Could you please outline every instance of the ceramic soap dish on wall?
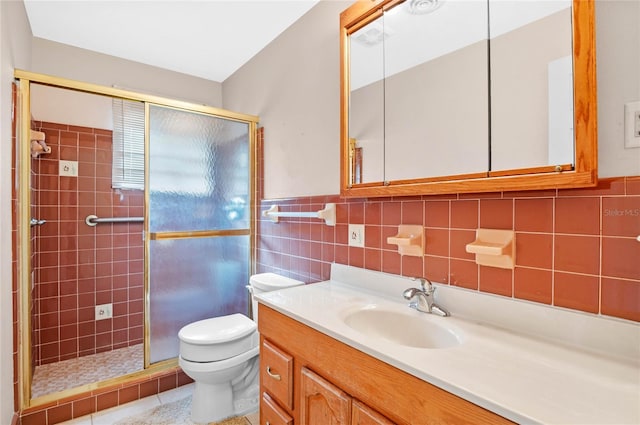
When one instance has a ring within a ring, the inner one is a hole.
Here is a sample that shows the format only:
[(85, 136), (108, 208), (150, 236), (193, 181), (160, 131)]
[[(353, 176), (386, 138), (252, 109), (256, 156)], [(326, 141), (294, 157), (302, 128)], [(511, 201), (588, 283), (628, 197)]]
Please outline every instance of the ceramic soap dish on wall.
[(46, 136), (44, 132), (30, 130), (31, 150), (31, 154), (32, 158), (37, 158), (43, 154), (50, 154), (52, 150), (46, 143), (45, 140)]
[(399, 225), (398, 230), (398, 234), (387, 238), (387, 243), (397, 245), (400, 255), (419, 256), (423, 256), (424, 236), (423, 237), (424, 231), (422, 225)]
[(511, 230), (483, 229), (479, 228), (476, 232), (476, 240), (466, 245), (467, 252), (476, 254), (476, 263), (481, 265), (509, 269), (513, 269), (515, 264), (515, 232)]

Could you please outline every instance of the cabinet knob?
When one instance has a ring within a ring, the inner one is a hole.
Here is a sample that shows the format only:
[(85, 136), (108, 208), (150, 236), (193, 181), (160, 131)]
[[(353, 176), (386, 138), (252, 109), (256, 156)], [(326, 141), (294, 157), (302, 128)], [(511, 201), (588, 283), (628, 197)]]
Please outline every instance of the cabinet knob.
[(271, 372), (270, 366), (267, 366), (266, 371), (268, 375), (272, 378), (277, 380), (281, 380), (281, 378), (280, 374), (276, 374)]

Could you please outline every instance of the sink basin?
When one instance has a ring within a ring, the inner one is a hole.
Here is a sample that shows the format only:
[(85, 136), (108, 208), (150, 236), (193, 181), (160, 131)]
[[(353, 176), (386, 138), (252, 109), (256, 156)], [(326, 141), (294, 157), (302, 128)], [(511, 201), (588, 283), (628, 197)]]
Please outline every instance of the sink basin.
[(381, 309), (373, 307), (374, 308), (363, 308), (346, 314), (343, 318), (344, 323), (351, 328), (365, 335), (377, 338), (381, 338), (389, 342), (410, 347), (436, 349), (453, 347), (460, 344), (461, 340), (452, 330), (424, 318), (416, 317), (416, 315)]

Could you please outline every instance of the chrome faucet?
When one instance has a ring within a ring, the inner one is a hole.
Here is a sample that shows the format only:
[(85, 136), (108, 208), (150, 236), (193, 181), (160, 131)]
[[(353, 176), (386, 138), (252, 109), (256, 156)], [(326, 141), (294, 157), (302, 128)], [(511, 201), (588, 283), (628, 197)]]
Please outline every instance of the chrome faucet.
[(436, 304), (434, 300), (434, 293), (436, 289), (428, 278), (412, 278), (412, 280), (420, 280), (421, 289), (415, 288), (408, 288), (403, 293), (403, 297), (408, 300), (415, 298), (418, 300), (409, 303), (409, 307), (414, 308), (420, 312), (429, 313), (434, 313), (444, 317), (450, 316), (450, 313), (445, 309)]

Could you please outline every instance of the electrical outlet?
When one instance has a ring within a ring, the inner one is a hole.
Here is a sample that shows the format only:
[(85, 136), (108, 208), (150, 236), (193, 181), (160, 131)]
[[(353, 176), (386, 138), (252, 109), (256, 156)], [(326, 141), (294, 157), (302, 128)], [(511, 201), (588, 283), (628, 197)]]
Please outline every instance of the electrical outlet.
[(59, 176), (65, 176), (78, 177), (78, 161), (59, 160)]
[(349, 234), (348, 237), (348, 245), (356, 247), (364, 247), (365, 242), (364, 225), (362, 224), (349, 224), (348, 229)]
[(100, 320), (112, 318), (112, 304), (110, 303), (108, 304), (104, 304), (95, 306), (95, 321)]
[(625, 111), (624, 122), (624, 144), (625, 148), (636, 148), (640, 147), (640, 101), (635, 102), (630, 102), (625, 104), (624, 113)]

